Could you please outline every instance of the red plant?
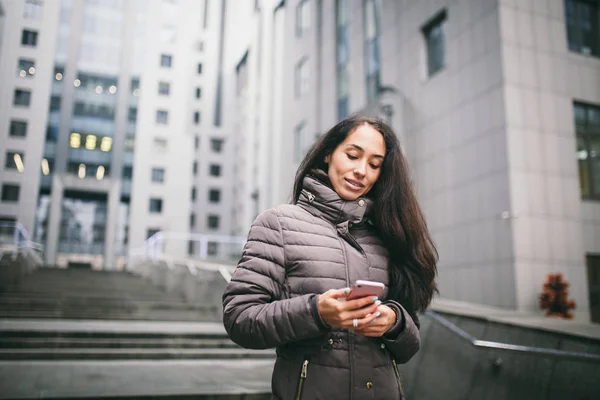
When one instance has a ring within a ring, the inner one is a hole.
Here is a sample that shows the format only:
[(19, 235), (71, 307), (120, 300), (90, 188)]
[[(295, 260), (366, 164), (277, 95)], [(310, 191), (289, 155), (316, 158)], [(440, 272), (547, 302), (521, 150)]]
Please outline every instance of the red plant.
[(568, 291), (569, 283), (563, 279), (563, 275), (560, 273), (555, 274), (548, 274), (547, 279), (543, 287), (543, 291), (539, 298), (540, 309), (546, 310), (546, 316), (557, 317), (568, 319), (573, 319), (574, 316), (571, 310), (576, 308), (576, 304), (574, 300), (568, 300)]

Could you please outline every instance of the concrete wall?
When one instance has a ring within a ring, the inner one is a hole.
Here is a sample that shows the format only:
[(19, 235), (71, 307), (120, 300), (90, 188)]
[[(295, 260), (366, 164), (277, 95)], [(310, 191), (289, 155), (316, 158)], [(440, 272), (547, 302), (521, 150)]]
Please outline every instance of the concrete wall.
[[(424, 315), (421, 328), (422, 347), (415, 357), (400, 368), (403, 384), (407, 398), (432, 400), (509, 399), (513, 400), (548, 399), (595, 399), (600, 391), (600, 382), (597, 378), (598, 364), (544, 358), (533, 355), (524, 355), (477, 349)], [(452, 322), (478, 339), (514, 344), (589, 353), (600, 355), (600, 341), (587, 340), (570, 336), (533, 330), (465, 317), (445, 315)], [(501, 358), (501, 367), (495, 368), (492, 362)]]

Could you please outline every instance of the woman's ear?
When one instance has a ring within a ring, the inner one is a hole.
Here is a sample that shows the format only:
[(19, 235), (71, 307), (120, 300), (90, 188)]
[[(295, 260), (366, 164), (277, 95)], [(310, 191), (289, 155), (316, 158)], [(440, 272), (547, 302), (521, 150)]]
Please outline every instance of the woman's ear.
[(327, 155), (324, 160), (325, 163), (328, 164), (330, 159), (330, 155)]

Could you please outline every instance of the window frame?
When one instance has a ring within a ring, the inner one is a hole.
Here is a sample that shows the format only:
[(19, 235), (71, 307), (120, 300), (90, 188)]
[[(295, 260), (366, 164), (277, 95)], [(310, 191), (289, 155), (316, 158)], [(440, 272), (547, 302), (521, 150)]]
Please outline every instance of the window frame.
[[(569, 51), (587, 56), (600, 57), (600, 2), (585, 0), (564, 0), (564, 10), (566, 38)], [(596, 40), (591, 43), (592, 47), (587, 47), (583, 45), (583, 32), (581, 16), (581, 8), (584, 4), (595, 9), (595, 19), (591, 18), (591, 29), (590, 37)], [(570, 14), (569, 3), (573, 6), (574, 20)], [(587, 49), (590, 51), (583, 51)]]
[[(446, 63), (447, 35), (446, 31), (447, 15), (446, 9), (443, 9), (427, 22), (423, 26), (421, 30), (423, 35), (425, 45), (426, 67), (427, 77), (431, 78), (442, 71), (447, 67)], [(434, 41), (434, 34), (439, 29), (440, 32), (438, 41)]]
[(154, 183), (161, 183), (161, 184), (165, 182), (165, 168), (163, 167), (152, 167), (151, 170), (151, 182)]
[(160, 66), (164, 68), (172, 68), (173, 57), (169, 54), (161, 53), (160, 60)]
[[(27, 137), (28, 120), (12, 119), (10, 119), (9, 128), (9, 137), (17, 138), (20, 137)], [(16, 132), (20, 132), (21, 130), (23, 134), (15, 134)], [(15, 127), (19, 126), (19, 127), (23, 129), (18, 129)]]
[[(15, 88), (13, 98), (13, 103), (12, 105), (16, 107), (30, 107), (31, 105), (32, 91), (28, 89), (19, 88)], [(27, 94), (27, 100), (26, 104), (22, 103), (17, 103), (18, 95), (19, 97), (19, 92), (22, 94)]]
[(21, 46), (36, 47), (38, 42), (39, 32), (35, 30), (27, 29), (22, 29), (21, 42)]
[[(600, 187), (595, 186), (600, 184), (600, 176), (596, 177), (596, 173), (600, 175), (600, 123), (596, 126), (589, 123), (588, 113), (588, 109), (594, 109), (600, 116), (600, 105), (577, 101), (573, 101), (573, 106), (576, 141), (577, 145), (577, 151), (578, 173), (580, 181), (580, 191), (582, 200), (600, 201)], [(585, 110), (585, 120), (582, 125), (577, 117), (577, 108), (580, 107)], [(592, 142), (598, 142), (599, 154), (595, 157), (589, 155), (592, 151)], [(597, 172), (594, 168), (594, 159), (598, 164)], [(584, 143), (583, 150), (579, 149), (579, 143)], [(585, 159), (581, 158), (582, 151), (585, 152)], [(586, 182), (588, 189), (586, 194), (584, 188)], [(586, 172), (586, 177), (582, 176), (582, 170)]]
[[(210, 188), (208, 194), (208, 202), (211, 204), (220, 204), (221, 202), (221, 189), (215, 188)], [(216, 194), (215, 198), (213, 200), (213, 194)]]
[[(21, 195), (20, 188), (21, 186), (17, 183), (3, 182), (1, 187), (0, 188), (1, 192), (0, 196), (0, 200), (1, 202), (12, 203), (18, 203), (20, 200), (20, 193)], [(16, 198), (14, 199), (8, 199), (6, 195), (7, 191), (7, 189), (13, 189), (16, 188)]]
[[(150, 198), (149, 199), (149, 203), (148, 212), (151, 214), (162, 214), (163, 208), (163, 199), (158, 197), (152, 197)], [(153, 205), (157, 205), (158, 206), (153, 208)]]
[(165, 81), (159, 81), (158, 84), (158, 95), (163, 96), (169, 96), (170, 94), (170, 83)]

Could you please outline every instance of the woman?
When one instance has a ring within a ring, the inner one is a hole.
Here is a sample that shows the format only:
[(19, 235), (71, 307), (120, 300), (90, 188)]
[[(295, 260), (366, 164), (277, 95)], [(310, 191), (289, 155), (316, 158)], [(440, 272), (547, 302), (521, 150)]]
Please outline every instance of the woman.
[[(437, 288), (435, 283), (437, 254), (410, 182), (406, 161), (392, 128), (378, 119), (354, 116), (337, 124), (314, 145), (299, 167), (294, 184), (293, 203), (268, 210), (259, 215), (251, 228), (242, 257), (223, 296), (225, 327), (232, 340), (243, 347), (257, 349), (277, 347), (277, 356), (272, 379), (273, 398), (282, 400), (299, 399), (404, 399), (397, 363), (406, 363), (418, 351), (420, 344), (417, 313), (426, 310)], [(344, 301), (349, 287), (357, 280), (381, 281), (386, 287), (380, 299), (369, 297)]]

